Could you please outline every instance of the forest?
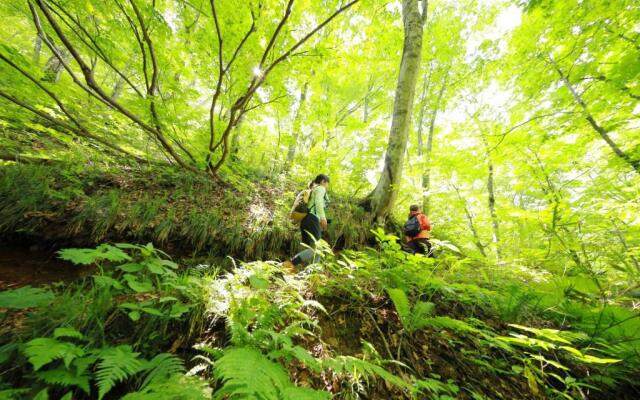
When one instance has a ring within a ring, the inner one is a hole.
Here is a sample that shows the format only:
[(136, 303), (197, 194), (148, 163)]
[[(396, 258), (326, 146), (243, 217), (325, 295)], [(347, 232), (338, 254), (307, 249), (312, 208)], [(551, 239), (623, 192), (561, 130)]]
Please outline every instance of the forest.
[(640, 399), (640, 1), (631, 0), (5, 0), (0, 3), (0, 244), (0, 399), (248, 399), (271, 400), (340, 399), (565, 399)]

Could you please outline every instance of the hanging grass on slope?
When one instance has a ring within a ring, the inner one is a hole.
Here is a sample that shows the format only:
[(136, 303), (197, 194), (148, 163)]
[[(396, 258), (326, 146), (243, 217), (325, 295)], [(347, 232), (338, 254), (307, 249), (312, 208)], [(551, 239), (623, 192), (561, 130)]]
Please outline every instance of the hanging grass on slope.
[[(207, 252), (235, 256), (246, 260), (276, 258), (293, 254), (299, 250), (300, 235), (297, 227), (288, 220), (288, 211), (297, 190), (290, 182), (270, 183), (262, 179), (259, 186), (245, 178), (238, 180), (239, 184), (248, 186), (233, 187), (186, 173), (149, 169), (115, 169), (111, 171), (95, 168), (73, 170), (44, 168), (39, 166), (15, 164), (0, 166), (0, 236), (11, 236), (18, 232), (31, 236), (36, 241), (45, 240), (87, 245), (108, 241), (150, 241), (171, 249), (189, 253)], [(369, 220), (362, 209), (338, 198), (331, 206), (332, 223), (329, 228), (329, 241), (334, 245), (353, 248), (364, 245), (370, 236), (370, 226), (361, 222)]]

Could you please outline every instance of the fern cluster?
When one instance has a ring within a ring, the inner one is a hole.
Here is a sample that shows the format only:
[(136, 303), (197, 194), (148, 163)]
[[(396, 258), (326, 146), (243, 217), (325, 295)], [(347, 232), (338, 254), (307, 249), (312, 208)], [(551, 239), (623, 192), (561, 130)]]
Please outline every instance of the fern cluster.
[(97, 392), (98, 399), (102, 399), (118, 385), (126, 382), (133, 383), (136, 389), (130, 394), (134, 399), (137, 391), (140, 395), (155, 392), (161, 384), (175, 376), (181, 376), (185, 372), (182, 360), (174, 355), (166, 353), (159, 354), (149, 360), (143, 358), (128, 345), (110, 346), (95, 348), (85, 344), (86, 338), (79, 332), (71, 328), (59, 328), (54, 333), (54, 337), (33, 339), (25, 344), (24, 353), (40, 381), (55, 388), (63, 388), (74, 391), (79, 390), (88, 395)]

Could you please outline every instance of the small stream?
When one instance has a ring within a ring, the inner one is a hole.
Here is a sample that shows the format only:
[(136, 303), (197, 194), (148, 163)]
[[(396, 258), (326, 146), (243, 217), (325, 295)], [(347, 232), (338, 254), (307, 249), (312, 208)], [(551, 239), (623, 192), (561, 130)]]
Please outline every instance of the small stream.
[(55, 252), (19, 246), (0, 245), (0, 290), (12, 289), (27, 285), (36, 286), (62, 281), (71, 281), (77, 279), (90, 273), (93, 267), (77, 266), (58, 258)]

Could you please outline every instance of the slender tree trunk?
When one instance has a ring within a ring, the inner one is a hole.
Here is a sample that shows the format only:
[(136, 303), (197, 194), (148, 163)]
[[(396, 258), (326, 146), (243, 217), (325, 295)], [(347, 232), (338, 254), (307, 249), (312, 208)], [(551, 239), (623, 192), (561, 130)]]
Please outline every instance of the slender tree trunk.
[(121, 94), (124, 87), (125, 82), (123, 78), (119, 77), (118, 77), (113, 87), (111, 97), (112, 100), (115, 101), (118, 99)]
[(467, 201), (461, 195), (457, 186), (453, 185), (458, 197), (463, 204), (463, 206), (469, 227), (473, 235), (474, 239), (474, 243), (480, 252), (484, 257), (488, 257), (484, 246), (481, 241), (476, 228), (473, 217), (468, 207)]
[(62, 72), (64, 68), (64, 62), (68, 61), (70, 53), (64, 49), (59, 51), (63, 59), (58, 58), (55, 54), (50, 57), (47, 61), (44, 68), (44, 76), (43, 80), (48, 82), (57, 83), (61, 76)]
[[(382, 222), (389, 213), (395, 201), (401, 180), (403, 164), (411, 121), (416, 82), (420, 63), (423, 35), (423, 29), (427, 13), (427, 0), (403, 0), (402, 7), (404, 30), (404, 45), (397, 86), (395, 95), (394, 108), (388, 146), (385, 157), (384, 167), (378, 184), (367, 200), (378, 221)], [(422, 9), (419, 7), (422, 2)]]
[(617, 224), (615, 220), (616, 219), (611, 218), (611, 221), (613, 225), (616, 235), (618, 238), (622, 246), (625, 251), (629, 256), (630, 259), (633, 263), (637, 271), (640, 272), (640, 264), (639, 262), (631, 252), (630, 254), (630, 249), (625, 239), (623, 234)]
[(428, 94), (431, 82), (431, 77), (433, 70), (433, 66), (434, 65), (430, 64), (429, 71), (424, 73), (423, 82), (423, 87), (419, 102), (419, 113), (417, 127), (418, 155), (420, 157), (422, 157), (424, 152), (423, 145), (423, 137), (424, 121), (426, 117), (426, 111), (428, 103), (427, 100), (427, 94)]
[(487, 162), (488, 174), (487, 180), (488, 202), (488, 206), (492, 222), (492, 229), (493, 231), (492, 240), (497, 260), (500, 260), (501, 256), (500, 247), (499, 221), (497, 216), (495, 204), (494, 179), (494, 167), (490, 151), (489, 145), (486, 138), (482, 135), (482, 139), (485, 149), (485, 154)]
[(364, 97), (363, 114), (363, 118), (362, 122), (365, 123), (368, 121), (369, 115), (369, 97), (368, 95)]
[(240, 144), (241, 130), (242, 124), (245, 118), (241, 118), (238, 123), (235, 129), (231, 144), (230, 157), (232, 162), (238, 161), (239, 157)]
[(32, 62), (34, 66), (39, 66), (40, 62), (40, 58), (42, 45), (42, 40), (41, 36), (37, 33), (36, 38), (34, 44), (34, 52)]
[(585, 117), (591, 126), (609, 146), (615, 154), (627, 163), (640, 175), (640, 159), (635, 159), (621, 149), (611, 138), (608, 133), (608, 130), (598, 124), (589, 110), (586, 104), (580, 95), (573, 86), (567, 77), (552, 57), (550, 56), (550, 63), (559, 76), (564, 85), (570, 92), (582, 110)]
[(287, 160), (286, 159), (285, 169), (288, 170), (290, 169), (296, 154), (296, 152), (298, 145), (298, 140), (300, 135), (302, 108), (306, 100), (309, 82), (305, 82), (300, 94), (298, 105), (296, 109), (293, 121), (292, 131), (292, 140), (288, 147)]
[(540, 158), (536, 152), (529, 148), (536, 160), (541, 173), (545, 181), (546, 187), (543, 184), (543, 190), (549, 197), (550, 206), (552, 206), (551, 226), (548, 230), (551, 236), (555, 236), (560, 244), (565, 250), (577, 267), (586, 271), (591, 275), (597, 285), (600, 286), (598, 279), (594, 274), (588, 259), (583, 261), (573, 245), (567, 243), (560, 233), (560, 231), (568, 238), (571, 233), (567, 227), (557, 223), (560, 217), (560, 213), (559, 209), (563, 196), (551, 179), (551, 178)]
[(423, 208), (427, 214), (430, 208), (430, 195), (431, 161), (433, 142), (434, 131), (437, 114), (439, 111), (443, 95), (446, 90), (449, 70), (447, 69), (434, 107), (429, 125), (429, 130), (425, 154), (424, 155), (423, 162), (424, 168), (421, 180), (423, 199)]

